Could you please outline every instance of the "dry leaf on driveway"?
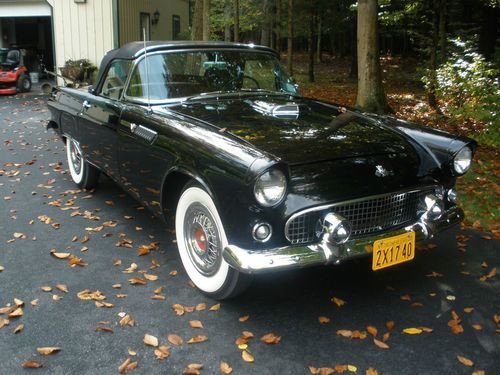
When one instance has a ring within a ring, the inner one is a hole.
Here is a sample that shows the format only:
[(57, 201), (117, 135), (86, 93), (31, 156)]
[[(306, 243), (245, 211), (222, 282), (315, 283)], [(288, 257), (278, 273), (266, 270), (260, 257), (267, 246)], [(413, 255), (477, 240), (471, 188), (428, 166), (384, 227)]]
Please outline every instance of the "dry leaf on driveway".
[(159, 343), (158, 338), (154, 336), (147, 334), (146, 333), (143, 340), (145, 344), (150, 346), (157, 347)]
[(44, 355), (50, 355), (59, 352), (61, 349), (58, 347), (40, 347), (36, 349), (39, 354)]
[(43, 367), (43, 364), (41, 362), (34, 360), (30, 360), (22, 363), (22, 367), (27, 368), (39, 368)]

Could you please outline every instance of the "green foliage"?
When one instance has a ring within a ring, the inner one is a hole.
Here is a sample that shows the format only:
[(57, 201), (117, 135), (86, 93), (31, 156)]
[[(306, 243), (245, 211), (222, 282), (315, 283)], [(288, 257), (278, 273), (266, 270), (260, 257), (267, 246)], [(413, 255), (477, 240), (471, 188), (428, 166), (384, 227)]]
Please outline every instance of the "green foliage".
[(436, 96), (443, 108), (455, 121), (459, 122), (468, 120), (487, 124), (486, 131), (478, 136), (484, 141), (491, 144), (500, 145), (499, 115), (500, 109), (500, 87), (498, 77), (500, 71), (491, 64), (485, 60), (483, 56), (476, 52), (470, 43), (457, 39), (452, 41), (455, 48), (450, 57), (444, 64), (440, 65), (436, 71), (427, 70), (422, 79), (427, 89), (434, 88)]

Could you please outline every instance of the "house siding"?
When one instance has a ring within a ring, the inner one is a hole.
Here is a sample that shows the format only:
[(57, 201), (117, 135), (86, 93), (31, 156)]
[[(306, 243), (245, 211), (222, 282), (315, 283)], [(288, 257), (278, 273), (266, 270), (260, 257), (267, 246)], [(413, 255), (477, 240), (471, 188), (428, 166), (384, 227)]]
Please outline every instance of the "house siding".
[(114, 48), (113, 42), (114, 38), (113, 21), (113, 0), (88, 0), (84, 3), (75, 3), (74, 1), (62, 0), (46, 0), (52, 7), (53, 19), (56, 66), (61, 68), (68, 59), (76, 60), (86, 58), (97, 66), (106, 52)]
[(141, 40), (140, 17), (140, 13), (149, 13), (152, 21), (154, 13), (157, 9), (160, 14), (159, 22), (155, 25), (151, 25), (151, 40), (172, 40), (172, 16), (176, 15), (180, 16), (181, 26), (181, 32), (188, 30), (189, 14), (189, 7), (188, 0), (167, 1), (165, 0), (119, 0), (118, 4), (119, 22), (119, 38), (120, 46), (132, 41)]

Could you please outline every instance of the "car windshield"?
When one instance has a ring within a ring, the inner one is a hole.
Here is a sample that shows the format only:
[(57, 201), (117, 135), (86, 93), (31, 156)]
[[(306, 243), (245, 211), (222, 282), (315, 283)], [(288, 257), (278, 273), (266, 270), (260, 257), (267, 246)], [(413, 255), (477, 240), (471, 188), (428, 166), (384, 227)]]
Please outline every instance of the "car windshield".
[(296, 94), (297, 89), (292, 80), (282, 67), (275, 54), (256, 51), (210, 50), (209, 51), (171, 52), (148, 54), (147, 58), (142, 58), (135, 68), (125, 95), (132, 99), (158, 101), (191, 97), (207, 93), (263, 90), (268, 91)]

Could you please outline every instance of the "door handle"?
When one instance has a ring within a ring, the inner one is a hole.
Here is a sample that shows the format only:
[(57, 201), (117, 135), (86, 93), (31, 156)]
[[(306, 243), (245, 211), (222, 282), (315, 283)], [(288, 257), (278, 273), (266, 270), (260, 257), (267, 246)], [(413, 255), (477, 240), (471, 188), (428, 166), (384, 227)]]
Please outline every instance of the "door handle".
[(85, 100), (82, 104), (82, 112), (87, 110), (91, 107), (91, 103), (87, 100)]

